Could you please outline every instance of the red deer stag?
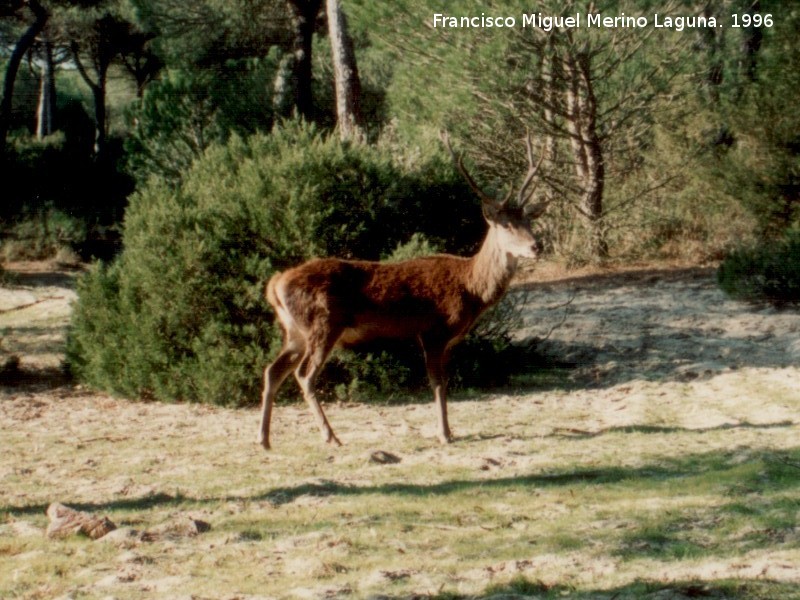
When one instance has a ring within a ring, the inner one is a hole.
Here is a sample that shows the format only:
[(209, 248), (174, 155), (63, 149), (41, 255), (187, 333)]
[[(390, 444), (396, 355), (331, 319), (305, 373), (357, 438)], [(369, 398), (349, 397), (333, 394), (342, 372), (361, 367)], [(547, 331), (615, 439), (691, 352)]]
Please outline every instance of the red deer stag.
[(526, 139), (528, 170), (514, 204), (508, 204), (513, 188), (500, 203), (484, 193), (465, 169), (462, 156), (456, 157), (444, 132), (441, 137), (463, 177), (481, 199), (488, 231), (479, 251), (472, 258), (441, 254), (391, 263), (324, 258), (311, 260), (272, 277), (267, 286), (266, 295), (283, 330), (283, 344), (277, 359), (265, 369), (259, 442), (266, 449), (270, 448), (269, 435), (272, 406), (279, 387), (292, 370), (326, 442), (340, 445), (315, 395), (315, 381), (334, 346), (351, 347), (361, 342), (383, 338), (409, 338), (418, 340), (421, 345), (438, 415), (438, 437), (443, 444), (453, 439), (447, 418), (446, 395), (446, 366), (451, 349), (466, 335), (480, 315), (503, 296), (517, 265), (517, 257), (536, 257), (536, 243), (529, 222), (543, 213), (546, 204), (530, 204), (534, 189), (529, 189), (542, 162), (534, 163), (530, 137)]

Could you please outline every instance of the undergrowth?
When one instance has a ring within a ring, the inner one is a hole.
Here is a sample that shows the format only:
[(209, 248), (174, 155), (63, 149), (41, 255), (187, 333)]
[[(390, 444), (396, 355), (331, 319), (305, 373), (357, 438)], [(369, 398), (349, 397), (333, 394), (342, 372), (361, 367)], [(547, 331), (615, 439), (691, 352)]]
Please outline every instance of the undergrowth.
[(722, 289), (732, 297), (749, 301), (761, 302), (765, 301), (778, 306), (800, 303), (800, 230), (794, 230), (777, 240), (764, 241), (759, 244), (734, 250), (723, 261), (718, 272), (718, 281)]

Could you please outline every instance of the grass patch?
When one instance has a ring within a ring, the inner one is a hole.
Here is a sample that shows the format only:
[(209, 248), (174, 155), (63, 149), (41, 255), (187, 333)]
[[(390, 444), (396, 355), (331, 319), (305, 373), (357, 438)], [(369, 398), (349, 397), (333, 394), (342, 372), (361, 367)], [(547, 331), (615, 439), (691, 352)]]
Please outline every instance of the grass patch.
[[(356, 438), (342, 450), (332, 451), (318, 442), (302, 406), (282, 407), (281, 415), (303, 430), (289, 445), (285, 428), (275, 431), (287, 447), (266, 456), (250, 444), (224, 434), (252, 424), (243, 412), (182, 406), (114, 403), (103, 408), (79, 404), (70, 408), (71, 419), (84, 412), (84, 423), (95, 423), (76, 440), (54, 425), (41, 432), (38, 452), (23, 431), (9, 431), (7, 440), (18, 469), (0, 507), (0, 553), (13, 568), (0, 578), (1, 595), (34, 595), (47, 584), (53, 593), (92, 589), (125, 550), (85, 540), (52, 541), (14, 536), (10, 524), (23, 520), (44, 529), (44, 511), (50, 500), (60, 500), (82, 510), (108, 515), (116, 524), (147, 530), (185, 513), (212, 523), (212, 530), (196, 538), (136, 544), (130, 582), (114, 581), (110, 586), (120, 598), (146, 577), (185, 577), (180, 587), (193, 594), (208, 594), (232, 584), (239, 594), (285, 594), (288, 585), (320, 593), (351, 588), (355, 597), (376, 592), (405, 597), (412, 593), (434, 593), (425, 581), (435, 580), (446, 598), (489, 597), (502, 593), (551, 598), (569, 592), (571, 597), (634, 597), (651, 584), (633, 581), (657, 569), (723, 561), (738, 565), (739, 557), (798, 552), (796, 479), (791, 476), (799, 448), (774, 451), (770, 445), (785, 446), (790, 428), (718, 428), (697, 435), (675, 430), (644, 433), (634, 426), (583, 439), (528, 439), (506, 444), (474, 437), (445, 449), (410, 434), (394, 440), (401, 462), (387, 467), (370, 464), (365, 458), (374, 441)], [(703, 582), (718, 597), (758, 597), (760, 588)], [(147, 429), (121, 440), (113, 422), (101, 425), (101, 411), (113, 411), (116, 420)], [(609, 444), (638, 459), (627, 464), (604, 458), (597, 450)], [(383, 407), (414, 425), (422, 406)], [(61, 483), (43, 484), (44, 463), (61, 472)], [(610, 580), (590, 573), (603, 564), (616, 564)], [(477, 408), (480, 403), (456, 403), (457, 410)], [(730, 588), (746, 595), (728, 596)]]

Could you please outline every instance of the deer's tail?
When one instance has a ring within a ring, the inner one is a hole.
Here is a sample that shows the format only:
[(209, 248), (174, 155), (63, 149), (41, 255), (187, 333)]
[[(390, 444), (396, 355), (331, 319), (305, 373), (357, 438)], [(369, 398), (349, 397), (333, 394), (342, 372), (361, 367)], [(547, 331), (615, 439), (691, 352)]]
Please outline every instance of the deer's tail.
[(297, 324), (294, 318), (286, 306), (282, 291), (282, 273), (278, 272), (271, 277), (266, 286), (265, 294), (267, 299), (274, 311), (284, 335), (284, 342), (288, 336), (295, 337), (298, 330)]
[(273, 308), (277, 310), (280, 305), (280, 301), (277, 296), (276, 291), (276, 286), (279, 279), (282, 273), (278, 272), (271, 277), (266, 286), (265, 294), (268, 301)]

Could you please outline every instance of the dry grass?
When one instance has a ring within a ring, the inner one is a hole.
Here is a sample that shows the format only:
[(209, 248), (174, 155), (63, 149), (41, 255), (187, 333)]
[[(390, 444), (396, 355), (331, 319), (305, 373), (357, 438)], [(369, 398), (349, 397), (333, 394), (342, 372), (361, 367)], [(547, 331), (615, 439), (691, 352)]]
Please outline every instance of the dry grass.
[[(797, 356), (800, 316), (726, 303), (702, 273), (685, 277), (607, 281), (583, 280), (537, 288), (539, 303), (530, 314), (531, 334), (566, 296), (579, 290), (566, 326), (553, 333), (546, 349), (581, 358), (569, 384), (527, 387), (451, 403), (451, 422), (459, 440), (446, 448), (436, 443), (433, 412), (426, 402), (397, 406), (329, 405), (327, 413), (345, 447), (325, 447), (303, 405), (279, 405), (274, 416), (273, 451), (267, 455), (256, 443), (256, 411), (122, 401), (68, 386), (27, 385), (1, 388), (0, 409), (3, 449), (0, 455), (0, 597), (142, 598), (147, 597), (246, 598), (487, 597), (662, 598), (797, 598), (800, 579), (800, 383)], [(60, 335), (63, 319), (39, 314), (44, 304), (0, 314), (5, 346), (21, 343), (23, 371), (58, 350), (50, 337), (24, 340), (38, 328)], [(125, 531), (105, 540), (44, 538), (46, 506), (55, 501), (109, 517)], [(210, 523), (212, 529), (196, 536), (135, 536), (185, 515)], [(398, 455), (399, 464), (377, 464), (368, 460), (375, 449)], [(694, 302), (711, 302), (695, 323), (684, 322)], [(31, 280), (22, 290), (36, 296), (54, 293)], [(638, 305), (640, 317), (618, 311)], [(655, 297), (663, 297), (663, 310), (653, 312)], [(721, 358), (710, 362), (702, 343)], [(648, 331), (646, 343), (630, 329)]]

